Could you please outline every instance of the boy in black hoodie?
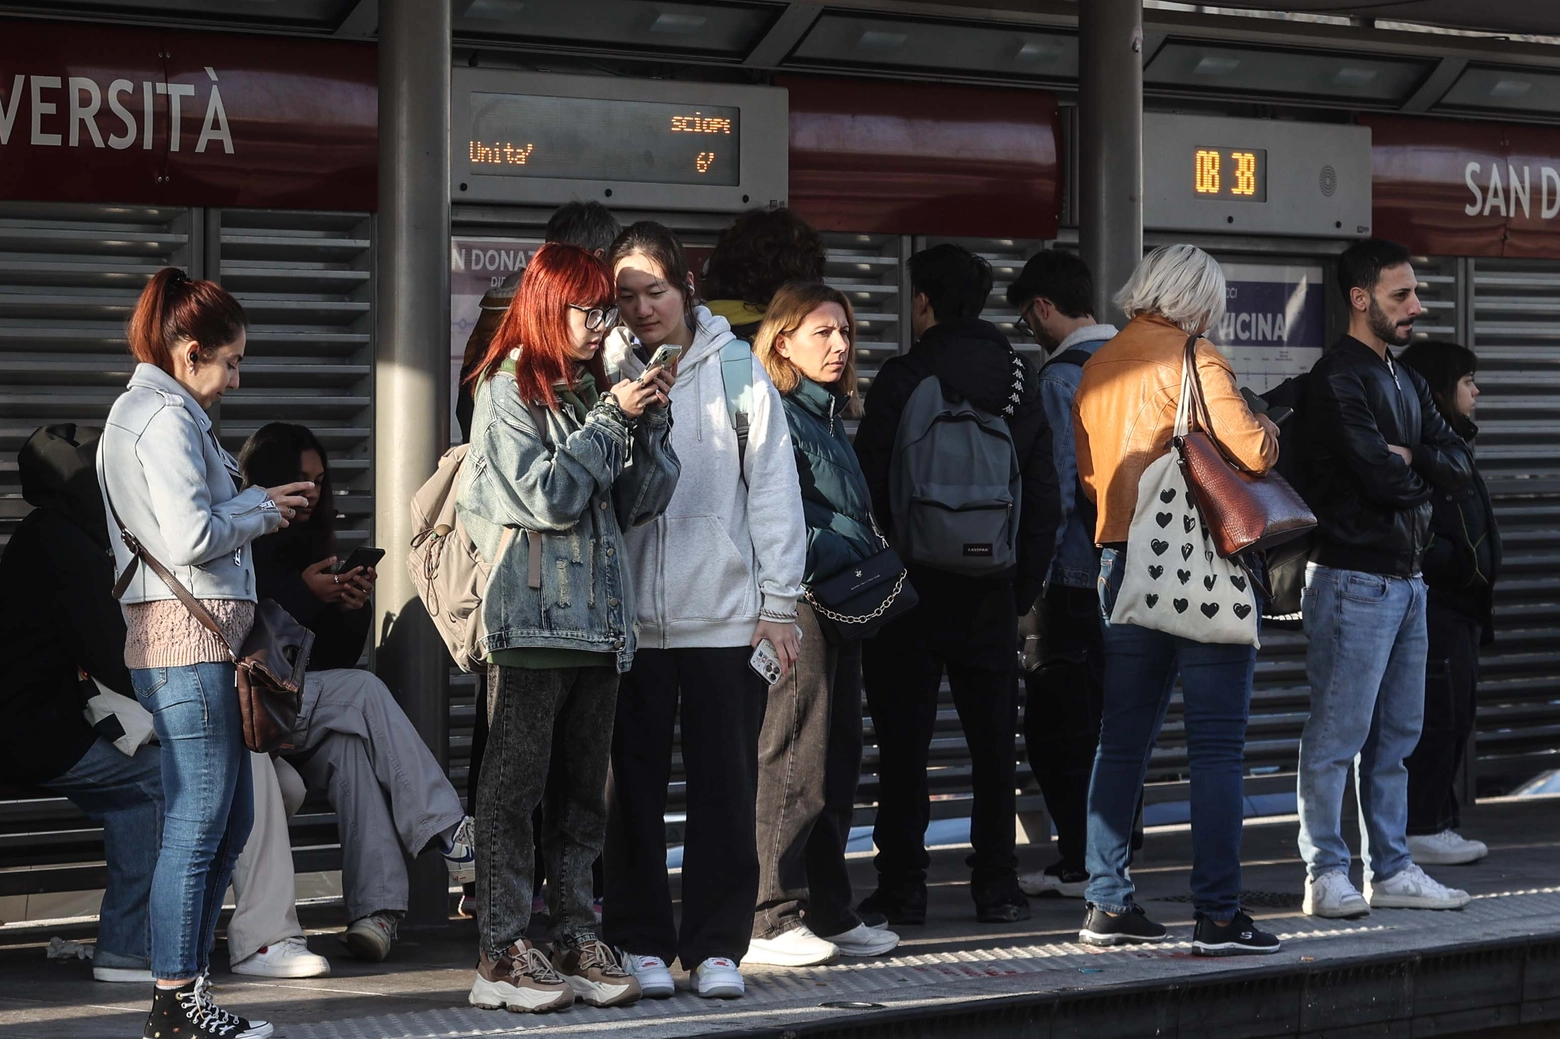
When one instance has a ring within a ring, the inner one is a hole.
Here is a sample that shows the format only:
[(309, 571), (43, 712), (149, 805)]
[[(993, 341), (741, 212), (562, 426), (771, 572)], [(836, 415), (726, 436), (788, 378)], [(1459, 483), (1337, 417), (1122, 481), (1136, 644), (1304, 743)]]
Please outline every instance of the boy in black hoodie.
[(889, 478), (891, 456), (902, 413), (912, 393), (926, 377), (936, 375), (946, 391), (1007, 420), (1023, 475), (1016, 567), (980, 578), (911, 565), (910, 576), (921, 604), (862, 645), (864, 685), (879, 747), (879, 802), (874, 834), (879, 888), (860, 908), (905, 925), (924, 922), (926, 901), (924, 836), (929, 819), (927, 768), (941, 678), (946, 669), (971, 757), (974, 794), (971, 823), (972, 893), (981, 922), (1008, 922), (1029, 918), (1029, 906), (1017, 883), (1014, 845), (1017, 624), (1042, 591), (1060, 522), (1060, 504), (1051, 452), (1051, 433), (1040, 399), (1037, 373), (994, 326), (978, 319), (993, 286), (990, 264), (960, 247), (945, 243), (911, 257), (913, 348), (885, 363), (872, 384), (854, 446), (871, 492), (875, 516), (892, 541)]
[(15, 531), (0, 558), (0, 659), (7, 663), (0, 690), (0, 778), (12, 783), (41, 786), (63, 795), (103, 827), (108, 872), (93, 965), (97, 980), (151, 983), (148, 896), (161, 841), (162, 793), (159, 752), (149, 745), (128, 756), (85, 722), (81, 673), (134, 700), (135, 694), (124, 661), (125, 625), (119, 604), (112, 597), (114, 574), (106, 520), (94, 466), (98, 433), (66, 424), (38, 429), (17, 456), (23, 496), (34, 508)]

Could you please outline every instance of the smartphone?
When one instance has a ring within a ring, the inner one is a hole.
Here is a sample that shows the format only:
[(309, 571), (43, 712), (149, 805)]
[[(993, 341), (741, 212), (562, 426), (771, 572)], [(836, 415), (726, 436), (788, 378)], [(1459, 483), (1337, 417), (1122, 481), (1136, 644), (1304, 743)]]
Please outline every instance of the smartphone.
[(1282, 405), (1272, 405), (1265, 414), (1276, 425), (1281, 425), (1294, 414), (1293, 409)]
[(339, 562), (332, 572), (337, 574), (345, 573), (354, 569), (374, 567), (381, 561), (385, 554), (385, 550), (371, 547), (361, 546), (354, 549), (345, 560)]
[(1269, 410), (1268, 402), (1249, 388), (1242, 386), (1240, 392), (1253, 414), (1267, 414)]
[(667, 368), (680, 357), (683, 347), (671, 344), (664, 344), (655, 351), (647, 366), (645, 374), (641, 375), (640, 382), (644, 381), (650, 369), (658, 367)]
[(772, 685), (779, 681), (783, 674), (782, 666), (776, 650), (768, 638), (761, 640), (749, 660), (749, 667), (764, 680), (767, 685)]

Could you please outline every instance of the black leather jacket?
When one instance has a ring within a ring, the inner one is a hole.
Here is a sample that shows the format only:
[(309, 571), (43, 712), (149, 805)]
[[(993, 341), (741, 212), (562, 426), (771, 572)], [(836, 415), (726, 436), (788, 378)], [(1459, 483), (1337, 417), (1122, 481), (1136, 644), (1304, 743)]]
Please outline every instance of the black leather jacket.
[[(1325, 566), (1396, 576), (1418, 576), (1429, 539), (1432, 490), (1464, 487), (1473, 476), (1471, 449), (1442, 419), (1421, 376), (1347, 335), (1324, 354), (1311, 371), (1304, 419), (1308, 473), (1308, 499), (1319, 520), (1313, 561)], [(1389, 451), (1389, 444), (1410, 448), (1414, 460), (1410, 466)]]

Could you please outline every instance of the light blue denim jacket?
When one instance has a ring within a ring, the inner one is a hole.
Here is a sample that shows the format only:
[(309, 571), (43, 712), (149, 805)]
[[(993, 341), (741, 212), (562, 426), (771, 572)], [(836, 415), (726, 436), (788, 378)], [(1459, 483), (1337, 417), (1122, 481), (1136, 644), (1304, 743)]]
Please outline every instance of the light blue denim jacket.
[(514, 648), (556, 648), (615, 653), (619, 673), (629, 670), (636, 647), (634, 591), (623, 554), (622, 530), (653, 520), (664, 511), (678, 482), (679, 464), (670, 442), (670, 409), (650, 409), (632, 427), (605, 396), (590, 409), (582, 423), (567, 405), (554, 409), (521, 402), (513, 375), (501, 370), (479, 386), (475, 398), (469, 451), (462, 468), (457, 501), (460, 516), (484, 560), (493, 563), (482, 607), (484, 633), (478, 645), (483, 655)]
[(1055, 363), (1053, 359), (1075, 349), (1092, 355), (1118, 331), (1111, 325), (1092, 325), (1079, 329), (1062, 341), (1040, 371), (1040, 393), (1043, 407), (1052, 431), (1052, 445), (1061, 500), (1063, 522), (1059, 528), (1048, 581), (1056, 581), (1067, 587), (1094, 588), (1099, 572), (1099, 561), (1093, 532), (1078, 514), (1076, 506), (1077, 472), (1073, 406), (1082, 373), (1082, 366), (1069, 363)]
[[(107, 507), (109, 499), (132, 534), (198, 599), (256, 601), (256, 587), (250, 542), (280, 526), (281, 514), (262, 487), (237, 491), (238, 464), (217, 441), (209, 418), (179, 382), (156, 365), (141, 363), (136, 366), (126, 390), (112, 405), (100, 442), (97, 460), (98, 484), (103, 490), (117, 577), (132, 560)], [(176, 597), (148, 567), (140, 564), (120, 602), (127, 605)]]

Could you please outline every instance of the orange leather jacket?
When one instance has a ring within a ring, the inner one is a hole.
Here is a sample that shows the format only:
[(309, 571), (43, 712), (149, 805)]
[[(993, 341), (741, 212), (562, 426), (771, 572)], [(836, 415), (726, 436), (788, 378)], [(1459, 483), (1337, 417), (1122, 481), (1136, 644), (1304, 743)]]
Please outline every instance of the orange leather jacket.
[[(1160, 316), (1138, 315), (1086, 362), (1073, 406), (1078, 472), (1086, 494), (1097, 504), (1096, 542), (1101, 545), (1125, 542), (1137, 500), (1139, 479), (1147, 465), (1170, 450), (1181, 379), (1186, 333)], [(1238, 390), (1230, 363), (1209, 341), (1200, 338), (1196, 346), (1197, 369), (1214, 426), (1212, 433), (1229, 459), (1249, 472), (1262, 474), (1278, 460), (1278, 440), (1259, 424)]]

